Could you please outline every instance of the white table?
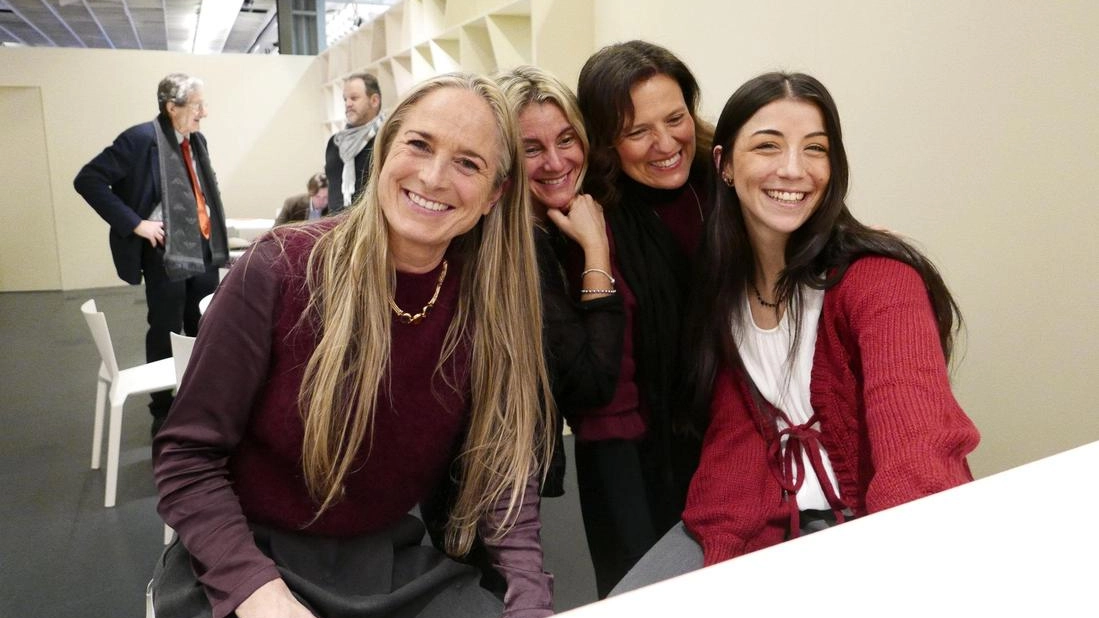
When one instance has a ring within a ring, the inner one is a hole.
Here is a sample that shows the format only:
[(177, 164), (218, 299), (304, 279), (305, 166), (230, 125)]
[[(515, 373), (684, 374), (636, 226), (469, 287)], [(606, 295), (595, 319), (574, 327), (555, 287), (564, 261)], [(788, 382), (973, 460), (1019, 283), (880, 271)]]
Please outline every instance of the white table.
[(229, 237), (238, 237), (250, 242), (273, 227), (274, 223), (274, 219), (255, 218), (227, 218), (225, 221)]
[[(226, 224), (229, 247), (229, 265), (235, 263), (245, 252), (249, 244), (261, 235), (272, 228), (274, 224), (274, 219), (252, 218), (226, 218)], [(224, 272), (220, 277), (224, 278)]]
[(1099, 616), (1099, 572), (1095, 565), (1099, 549), (1094, 517), (1099, 511), (1099, 446), (1096, 442), (854, 521), (564, 614), (569, 618), (600, 618), (613, 616), (728, 617), (812, 616), (816, 617), (944, 616)]

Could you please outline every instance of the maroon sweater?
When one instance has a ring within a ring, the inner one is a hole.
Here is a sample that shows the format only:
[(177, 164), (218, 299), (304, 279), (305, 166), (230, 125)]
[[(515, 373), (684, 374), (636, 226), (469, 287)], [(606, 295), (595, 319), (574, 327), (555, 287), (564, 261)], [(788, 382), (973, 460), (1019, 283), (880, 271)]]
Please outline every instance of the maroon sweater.
[[(590, 441), (616, 439), (636, 440), (644, 436), (648, 425), (648, 410), (636, 381), (635, 338), (645, 335), (635, 330), (638, 309), (637, 300), (616, 260), (615, 242), (609, 223), (606, 229), (610, 246), (612, 274), (616, 280), (616, 287), (623, 300), (625, 313), (625, 328), (620, 369), (614, 396), (608, 404), (599, 407), (564, 411), (570, 426), (579, 441)], [(702, 212), (707, 206), (700, 198), (704, 193), (702, 189), (693, 189), (689, 184), (676, 191), (651, 190), (646, 194), (654, 199), (649, 204), (621, 204), (617, 207), (648, 207), (653, 209), (687, 256), (694, 256), (700, 241), (703, 224)], [(583, 269), (583, 253), (576, 250), (570, 257), (567, 266), (571, 280), (576, 288), (580, 288), (580, 274)]]
[[(437, 374), (435, 370), (446, 331), (457, 306), (462, 265), (451, 257), (447, 276), (431, 314), (417, 326), (392, 321), (392, 367), (379, 392), (372, 443), (364, 446), (347, 481), (345, 497), (306, 528), (316, 509), (305, 488), (301, 467), (303, 429), (297, 400), (304, 369), (317, 341), (312, 325), (299, 321), (308, 300), (304, 285), (305, 264), (317, 234), (343, 219), (338, 217), (302, 227), (278, 229), (282, 244), (270, 236), (256, 243), (250, 254), (232, 269), (204, 317), (189, 366), (168, 419), (155, 442), (155, 474), (161, 499), (158, 508), (192, 555), (216, 617), (227, 615), (260, 585), (278, 577), (274, 563), (255, 547), (248, 524), (254, 522), (285, 530), (330, 536), (350, 536), (378, 531), (390, 525), (432, 494), (443, 483), (463, 437), (470, 407), (469, 348), (462, 345)], [(511, 534), (498, 542), (487, 542), (509, 584), (510, 609), (550, 606), (549, 578), (541, 570), (537, 490), (532, 490)], [(397, 273), (396, 303), (413, 314), (433, 295), (440, 268), (422, 275)]]
[[(820, 427), (816, 437), (828, 452), (837, 480), (843, 506), (860, 515), (886, 509), (972, 480), (965, 456), (978, 445), (978, 431), (954, 399), (927, 291), (917, 271), (902, 263), (885, 257), (865, 257), (853, 263), (840, 283), (827, 291), (818, 328), (810, 385), (810, 400)], [(777, 477), (778, 460), (769, 461), (769, 446), (777, 439), (773, 424), (756, 405), (742, 372), (726, 371), (718, 375), (700, 464), (693, 478), (683, 519), (689, 531), (702, 544), (706, 566), (782, 542), (790, 529), (792, 501), (784, 500), (782, 487), (790, 481)]]

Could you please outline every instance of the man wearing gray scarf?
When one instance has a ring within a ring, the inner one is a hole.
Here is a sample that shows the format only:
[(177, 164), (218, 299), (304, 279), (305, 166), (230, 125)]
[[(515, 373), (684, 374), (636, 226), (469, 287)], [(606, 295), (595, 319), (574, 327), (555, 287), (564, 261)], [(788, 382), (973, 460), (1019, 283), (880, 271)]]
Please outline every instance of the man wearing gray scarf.
[(380, 113), (381, 103), (380, 89), (377, 78), (369, 73), (362, 72), (350, 75), (343, 84), (343, 94), (347, 127), (330, 138), (326, 150), (325, 172), (330, 184), (329, 191), (329, 208), (331, 213), (335, 214), (352, 205), (360, 193), (369, 175), (375, 137), (385, 117)]

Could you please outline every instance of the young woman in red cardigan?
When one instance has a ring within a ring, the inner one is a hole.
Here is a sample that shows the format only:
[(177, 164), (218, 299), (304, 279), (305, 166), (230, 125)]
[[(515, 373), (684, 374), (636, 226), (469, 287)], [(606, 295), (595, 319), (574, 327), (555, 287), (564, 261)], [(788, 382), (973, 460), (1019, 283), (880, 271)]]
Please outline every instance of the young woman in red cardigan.
[(976, 447), (979, 433), (952, 396), (947, 368), (961, 313), (939, 274), (927, 258), (897, 236), (861, 225), (844, 205), (849, 175), (837, 108), (824, 85), (806, 74), (768, 73), (746, 82), (727, 102), (715, 130), (713, 156), (718, 173), (713, 184), (714, 214), (707, 222), (691, 334), (696, 407), (707, 424), (701, 462), (691, 484), (682, 524), (669, 532), (616, 588), (616, 593), (728, 559), (972, 480), (965, 457)]

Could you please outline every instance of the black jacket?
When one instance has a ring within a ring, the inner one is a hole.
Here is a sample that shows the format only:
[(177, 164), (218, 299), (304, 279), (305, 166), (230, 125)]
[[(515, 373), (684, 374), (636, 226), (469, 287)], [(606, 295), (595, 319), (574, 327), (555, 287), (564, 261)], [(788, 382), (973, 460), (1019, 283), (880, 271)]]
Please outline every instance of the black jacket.
[[(332, 215), (345, 209), (342, 187), (344, 165), (333, 137), (329, 139), (326, 149), (325, 158), (325, 172), (329, 185), (329, 208)], [(352, 198), (351, 203), (358, 198), (369, 176), (375, 140), (373, 137), (355, 157), (355, 192)]]
[[(161, 204), (161, 184), (156, 131), (150, 121), (126, 129), (105, 149), (82, 168), (74, 179), (74, 188), (110, 226), (109, 239), (112, 255), (118, 276), (129, 284), (140, 284), (144, 272), (146, 279), (166, 276), (160, 254), (151, 248), (150, 242), (132, 232), (141, 221), (148, 218), (157, 205)], [(225, 217), (216, 178), (211, 165), (204, 135), (196, 132), (190, 136), (193, 154), (213, 226), (211, 242), (226, 243)], [(168, 136), (175, 135), (166, 117), (160, 115), (157, 119)], [(229, 254), (225, 245), (223, 255)]]

